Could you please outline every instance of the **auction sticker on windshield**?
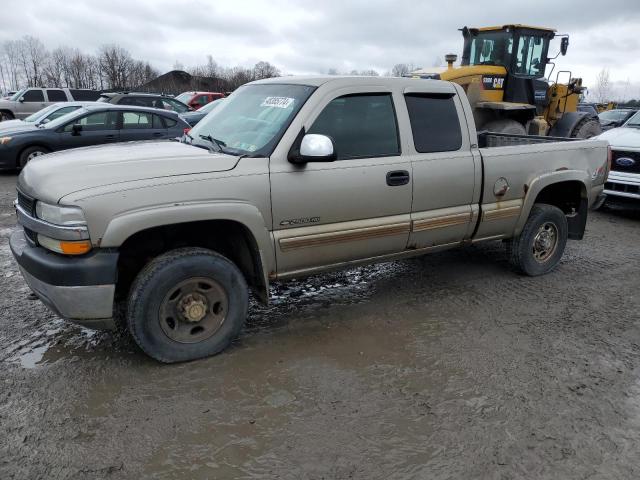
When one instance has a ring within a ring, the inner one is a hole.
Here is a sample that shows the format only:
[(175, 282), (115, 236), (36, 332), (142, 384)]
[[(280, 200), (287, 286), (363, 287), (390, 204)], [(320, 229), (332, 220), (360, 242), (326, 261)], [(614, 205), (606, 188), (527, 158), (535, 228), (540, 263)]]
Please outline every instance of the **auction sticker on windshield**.
[(286, 109), (294, 102), (294, 98), (284, 97), (267, 97), (261, 104), (262, 107), (273, 107)]

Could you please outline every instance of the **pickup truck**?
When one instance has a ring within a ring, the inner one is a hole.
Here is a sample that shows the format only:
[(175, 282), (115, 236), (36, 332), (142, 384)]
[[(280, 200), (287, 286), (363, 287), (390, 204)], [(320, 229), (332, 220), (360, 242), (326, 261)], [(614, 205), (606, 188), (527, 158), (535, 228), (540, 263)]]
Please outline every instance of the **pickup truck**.
[(221, 352), (241, 331), (248, 309), (250, 287), (263, 302), (268, 302), (269, 283), (365, 263), (409, 257), (483, 241), (504, 240), (513, 265), (528, 276), (547, 273), (559, 263), (568, 239), (582, 239), (589, 207), (599, 199), (610, 166), (607, 141), (570, 141), (502, 134), (476, 133), (470, 105), (462, 88), (454, 83), (397, 78), (335, 77), (270, 78), (242, 86), (179, 141), (133, 143), (80, 149), (40, 156), (25, 167), (18, 179), (16, 209), (21, 228), (11, 236), (10, 247), (27, 283), (39, 298), (62, 317), (92, 328), (112, 328), (120, 319), (142, 350), (162, 363), (190, 360)]

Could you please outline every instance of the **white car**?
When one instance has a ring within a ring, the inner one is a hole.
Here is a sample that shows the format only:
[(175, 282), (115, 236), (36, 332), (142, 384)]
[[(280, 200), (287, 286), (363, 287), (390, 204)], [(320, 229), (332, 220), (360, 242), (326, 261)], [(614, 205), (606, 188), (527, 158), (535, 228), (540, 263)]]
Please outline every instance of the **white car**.
[(15, 119), (13, 120), (7, 120), (0, 122), (0, 132), (11, 129), (11, 130), (22, 127), (26, 124), (32, 124), (37, 125), (42, 123), (46, 123), (76, 110), (84, 106), (96, 104), (98, 102), (59, 102), (45, 107), (22, 120)]
[(604, 193), (609, 197), (621, 197), (640, 200), (640, 111), (626, 122), (623, 126), (606, 131), (595, 138), (609, 141), (612, 151), (612, 166), (605, 187)]

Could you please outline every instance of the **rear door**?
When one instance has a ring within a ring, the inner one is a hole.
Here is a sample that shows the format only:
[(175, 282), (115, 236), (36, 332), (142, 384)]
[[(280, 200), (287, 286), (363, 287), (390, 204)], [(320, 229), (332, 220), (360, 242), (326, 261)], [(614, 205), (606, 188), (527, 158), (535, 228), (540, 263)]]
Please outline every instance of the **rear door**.
[[(100, 111), (87, 114), (70, 122), (64, 126), (59, 134), (60, 148), (63, 149), (117, 142), (119, 139), (119, 132), (117, 126), (118, 113), (114, 111)], [(75, 124), (81, 125), (81, 130), (74, 134), (73, 125)]]
[(66, 93), (60, 89), (46, 89), (47, 100), (48, 104), (56, 103), (61, 102), (66, 102), (68, 101)]
[(167, 138), (167, 129), (160, 116), (154, 114), (150, 112), (132, 111), (120, 111), (121, 117), (119, 135), (119, 141), (132, 141), (158, 139)]
[[(334, 142), (337, 160), (330, 162), (308, 163), (302, 166), (289, 163), (285, 158), (273, 158), (271, 164), (272, 207), (278, 269), (278, 275), (293, 275), (299, 271), (308, 271), (334, 264), (404, 251), (409, 237), (412, 188), (410, 177), (411, 163), (401, 153), (401, 143), (392, 93), (379, 87), (358, 89), (350, 88), (328, 94), (315, 109), (311, 116), (307, 133), (328, 135)], [(279, 108), (271, 107), (276, 114)]]
[(469, 134), (462, 104), (455, 93), (425, 93), (407, 88), (404, 93), (405, 104), (408, 111), (413, 140), (411, 153), (414, 185), (412, 213), (412, 231), (409, 241), (411, 248), (423, 248), (457, 243), (471, 236), (477, 219), (479, 190), (476, 186), (481, 184), (480, 158), (475, 158), (471, 151)]

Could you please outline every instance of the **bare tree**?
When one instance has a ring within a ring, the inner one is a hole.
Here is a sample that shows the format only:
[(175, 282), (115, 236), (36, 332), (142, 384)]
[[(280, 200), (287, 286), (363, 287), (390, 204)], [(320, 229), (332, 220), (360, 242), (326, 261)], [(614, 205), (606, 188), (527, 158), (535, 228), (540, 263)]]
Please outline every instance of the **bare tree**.
[(379, 76), (379, 74), (376, 70), (372, 69), (368, 69), (370, 70), (363, 70), (359, 72), (359, 75), (364, 76)]
[(116, 45), (106, 45), (101, 48), (98, 57), (100, 68), (106, 84), (108, 88), (117, 89), (125, 89), (130, 86), (128, 80), (129, 74), (134, 62), (129, 52), (123, 48)]
[(401, 63), (394, 65), (391, 72), (392, 76), (397, 77), (402, 77), (406, 75), (410, 72), (409, 65), (404, 63)]
[(280, 71), (274, 66), (269, 63), (264, 61), (259, 61), (261, 62), (256, 63), (253, 69), (253, 76), (256, 80), (260, 79), (269, 78), (280, 76)]
[(605, 103), (609, 101), (611, 92), (610, 75), (608, 68), (603, 68), (599, 73), (596, 79), (596, 85), (595, 90), (596, 100), (600, 103)]

